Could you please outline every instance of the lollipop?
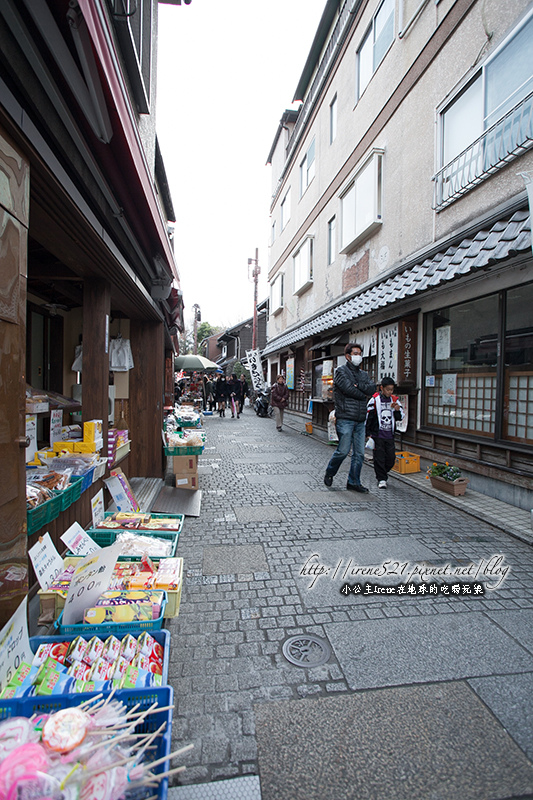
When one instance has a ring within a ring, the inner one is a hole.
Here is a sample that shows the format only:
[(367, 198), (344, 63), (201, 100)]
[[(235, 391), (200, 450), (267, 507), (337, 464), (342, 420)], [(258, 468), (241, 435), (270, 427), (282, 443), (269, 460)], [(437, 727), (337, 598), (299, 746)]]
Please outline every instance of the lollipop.
[(32, 779), (36, 778), (38, 772), (46, 772), (48, 764), (48, 760), (45, 752), (41, 745), (30, 742), (20, 746), (15, 750), (10, 753), (9, 758), (4, 759), (0, 767), (0, 796), (1, 800), (6, 800), (12, 792), (13, 787), (17, 785), (18, 781), (22, 779)]
[(48, 718), (43, 728), (42, 735), (42, 740), (45, 745), (52, 750), (58, 752), (69, 752), (80, 745), (85, 738), (90, 720), (87, 714), (79, 708), (75, 707), (60, 710)]
[(11, 717), (0, 723), (0, 762), (12, 751), (21, 745), (38, 738), (33, 735), (33, 726), (29, 719), (22, 717)]

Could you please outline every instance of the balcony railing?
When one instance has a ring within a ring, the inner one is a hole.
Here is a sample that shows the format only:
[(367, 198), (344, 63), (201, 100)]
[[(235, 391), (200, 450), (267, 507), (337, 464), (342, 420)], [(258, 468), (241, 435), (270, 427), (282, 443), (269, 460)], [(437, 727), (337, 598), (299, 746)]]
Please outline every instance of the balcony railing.
[(440, 211), (533, 146), (533, 91), (497, 122), (488, 129), (466, 149), (451, 162), (438, 171), (433, 179), (435, 183), (434, 209)]

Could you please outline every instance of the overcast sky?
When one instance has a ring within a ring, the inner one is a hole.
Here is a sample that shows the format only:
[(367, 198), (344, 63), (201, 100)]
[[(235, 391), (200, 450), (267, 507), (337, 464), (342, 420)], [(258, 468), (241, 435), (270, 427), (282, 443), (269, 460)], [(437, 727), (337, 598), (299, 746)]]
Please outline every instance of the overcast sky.
[(327, 0), (192, 0), (190, 5), (173, 6), (159, 3), (157, 130), (176, 215), (175, 253), (184, 295), (186, 326), (192, 326), (192, 305), (199, 303), (203, 320), (215, 325), (231, 326), (253, 315), (253, 284), (248, 275), (248, 258), (254, 258), (258, 247), (260, 268), (259, 301), (267, 297), (268, 246), (270, 226), (271, 168), (265, 164), (283, 111), (294, 107), (291, 102)]

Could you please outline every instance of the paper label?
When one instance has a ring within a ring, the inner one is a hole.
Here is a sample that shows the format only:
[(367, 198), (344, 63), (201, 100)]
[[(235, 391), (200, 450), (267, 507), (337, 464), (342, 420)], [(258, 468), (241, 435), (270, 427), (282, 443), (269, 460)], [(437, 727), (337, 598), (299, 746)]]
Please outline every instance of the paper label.
[(60, 538), (65, 544), (72, 554), (78, 556), (84, 556), (100, 550), (100, 546), (94, 542), (78, 522), (74, 522)]
[(54, 545), (48, 532), (47, 531), (33, 547), (28, 550), (28, 554), (32, 562), (36, 576), (41, 587), (45, 591), (63, 570), (63, 561)]

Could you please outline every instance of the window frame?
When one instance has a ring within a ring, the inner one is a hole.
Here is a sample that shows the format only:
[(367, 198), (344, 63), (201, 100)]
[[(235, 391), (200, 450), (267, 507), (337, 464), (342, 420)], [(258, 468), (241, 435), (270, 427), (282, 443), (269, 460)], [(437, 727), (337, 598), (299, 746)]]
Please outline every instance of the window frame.
[[(283, 231), (290, 220), (291, 216), (291, 188), (289, 187), (282, 200), (280, 204), (280, 233)], [(287, 213), (284, 213), (285, 206), (287, 210)]]
[(336, 239), (336, 231), (337, 227), (336, 220), (336, 214), (328, 220), (327, 227), (328, 225), (327, 253), (327, 265), (329, 266), (335, 262), (337, 254)]
[[(395, 39), (395, 34), (396, 12), (394, 0), (382, 0), (364, 34), (356, 51), (356, 102), (357, 104), (370, 82), (372, 78), (385, 58)], [(380, 12), (387, 3), (391, 3), (392, 9), (382, 30), (383, 32), (392, 16), (392, 34), (390, 40), (385, 47), (379, 61), (376, 63), (376, 25)], [(372, 61), (370, 74), (364, 86), (361, 89), (361, 54), (369, 41), (369, 37), (371, 37), (371, 47)]]
[[(339, 195), (340, 207), (340, 246), (337, 254), (345, 254), (353, 252), (360, 243), (370, 237), (376, 230), (380, 229), (383, 223), (383, 167), (384, 153), (383, 149), (375, 148), (360, 164), (352, 177), (344, 187)], [(354, 235), (349, 241), (345, 241), (344, 221), (344, 203), (353, 189), (356, 191), (356, 185), (373, 161), (373, 205), (371, 218), (369, 222), (358, 230), (356, 226), (357, 214), (357, 209), (354, 198)]]
[[(292, 259), (293, 285), (293, 294), (298, 296), (302, 294), (313, 285), (314, 255), (314, 237), (308, 234), (301, 242), (298, 248), (293, 252)], [(305, 266), (306, 272), (302, 280), (300, 275), (299, 281), (297, 286), (297, 273), (301, 273), (302, 269), (301, 265), (297, 261), (303, 253), (305, 249), (308, 249), (307, 262)]]
[(337, 133), (337, 111), (338, 107), (337, 100), (337, 94), (335, 94), (332, 100), (329, 105), (329, 144), (331, 145), (335, 141)]
[[(299, 167), (300, 175), (300, 199), (304, 195), (315, 176), (316, 172), (316, 137), (313, 137), (312, 141), (307, 149), (304, 157), (300, 163)], [(312, 151), (312, 161), (309, 160), (311, 151)], [(305, 178), (305, 186), (304, 183), (304, 176)]]
[[(270, 306), (269, 311), (270, 315), (275, 316), (283, 310), (284, 306), (284, 272), (278, 272), (270, 284)], [(277, 304), (274, 304), (274, 292), (277, 291), (279, 296), (276, 300)]]

